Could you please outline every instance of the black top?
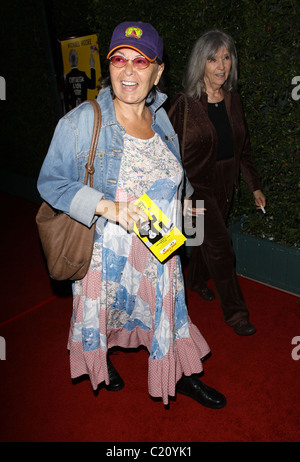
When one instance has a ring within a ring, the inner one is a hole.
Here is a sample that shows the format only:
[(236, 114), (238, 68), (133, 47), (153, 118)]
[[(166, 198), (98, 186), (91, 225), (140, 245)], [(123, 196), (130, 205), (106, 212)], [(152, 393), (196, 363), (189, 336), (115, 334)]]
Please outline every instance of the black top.
[(208, 103), (208, 114), (211, 121), (215, 127), (217, 133), (218, 139), (218, 145), (217, 156), (216, 160), (220, 160), (232, 158), (234, 154), (233, 147), (233, 138), (232, 129), (229, 120), (224, 100), (220, 101), (222, 102), (216, 103)]

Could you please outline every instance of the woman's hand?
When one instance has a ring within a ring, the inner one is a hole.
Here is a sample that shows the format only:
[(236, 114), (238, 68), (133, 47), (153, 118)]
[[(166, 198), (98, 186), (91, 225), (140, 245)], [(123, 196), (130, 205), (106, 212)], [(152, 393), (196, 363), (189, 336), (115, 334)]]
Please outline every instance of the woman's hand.
[(132, 231), (135, 223), (139, 228), (141, 221), (148, 220), (147, 214), (132, 202), (116, 202), (103, 199), (98, 203), (95, 212), (96, 215), (100, 215), (110, 221), (120, 224), (124, 229), (128, 231)]
[(255, 200), (255, 201), (257, 208), (265, 207), (266, 205), (266, 199), (264, 195), (261, 190), (255, 190), (253, 193)]
[(194, 216), (203, 215), (206, 209), (204, 208), (193, 208), (191, 198), (186, 198), (184, 199), (183, 210), (183, 215), (186, 216)]

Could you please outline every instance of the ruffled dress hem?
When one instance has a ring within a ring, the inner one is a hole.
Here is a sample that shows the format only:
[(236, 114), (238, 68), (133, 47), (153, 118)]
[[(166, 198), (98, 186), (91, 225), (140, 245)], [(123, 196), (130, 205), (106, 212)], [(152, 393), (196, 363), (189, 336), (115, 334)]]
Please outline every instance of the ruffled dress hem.
[[(202, 360), (210, 351), (209, 346), (195, 325), (192, 324), (189, 319), (189, 327), (190, 337), (182, 338), (174, 340), (174, 347), (170, 348), (163, 358), (153, 359), (149, 356), (148, 365), (148, 390), (150, 395), (154, 398), (161, 398), (164, 404), (167, 405), (169, 400), (169, 396), (175, 397), (175, 392), (176, 384), (183, 374), (188, 376), (192, 374), (197, 374), (203, 372)], [(93, 389), (96, 390), (102, 382), (109, 386), (109, 377), (107, 367), (107, 350), (98, 349), (91, 351), (84, 351), (82, 342), (77, 342), (71, 341), (71, 335), (67, 346), (70, 351), (70, 358), (71, 378), (74, 379), (86, 374), (89, 375), (90, 381)], [(136, 348), (143, 345), (150, 352), (152, 342), (153, 332), (147, 332), (138, 327), (131, 332), (127, 332), (123, 329), (113, 329), (108, 332), (108, 349), (112, 348), (116, 346), (123, 348)]]

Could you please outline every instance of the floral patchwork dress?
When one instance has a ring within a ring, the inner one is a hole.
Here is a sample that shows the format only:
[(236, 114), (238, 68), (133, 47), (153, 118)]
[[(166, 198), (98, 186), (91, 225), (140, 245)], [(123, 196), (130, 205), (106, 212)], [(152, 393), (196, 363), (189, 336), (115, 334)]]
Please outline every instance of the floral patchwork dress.
[[(117, 346), (125, 348), (136, 348), (142, 344), (149, 350), (148, 371), (148, 384), (149, 394), (154, 397), (161, 397), (164, 404), (168, 403), (168, 396), (174, 396), (176, 383), (183, 373), (187, 375), (203, 371), (201, 359), (209, 353), (209, 347), (199, 331), (189, 318), (186, 307), (183, 277), (179, 255), (173, 256), (164, 263), (160, 263), (142, 241), (133, 233), (127, 233), (121, 226), (108, 222), (100, 238), (95, 242), (91, 264), (88, 272), (84, 279), (73, 282), (73, 308), (68, 345), (70, 352), (71, 377), (74, 378), (87, 373), (95, 390), (101, 382), (109, 383), (106, 358), (108, 349)], [(164, 205), (163, 213), (176, 223), (177, 192), (183, 173), (182, 166), (157, 134), (149, 140), (137, 139), (125, 134), (124, 139), (124, 152), (121, 165), (117, 191), (116, 201), (134, 201), (145, 193), (159, 206)]]

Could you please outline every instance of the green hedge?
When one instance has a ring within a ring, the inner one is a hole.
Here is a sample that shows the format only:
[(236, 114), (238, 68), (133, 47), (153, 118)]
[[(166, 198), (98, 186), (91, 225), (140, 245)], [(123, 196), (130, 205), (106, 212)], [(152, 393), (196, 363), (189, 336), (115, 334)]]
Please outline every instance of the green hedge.
[[(251, 0), (229, 1), (190, 0), (186, 1), (172, 0), (145, 2), (141, 0), (125, 2), (121, 9), (115, 8), (113, 18), (102, 0), (91, 0), (90, 5), (90, 26), (99, 33), (99, 43), (102, 56), (105, 57), (113, 27), (121, 21), (136, 18), (153, 23), (163, 38), (165, 45), (169, 96), (172, 98), (181, 88), (181, 81), (187, 59), (194, 42), (207, 28), (220, 27), (230, 33), (235, 39), (239, 58), (239, 87), (251, 135), (253, 155), (261, 177), (263, 189), (267, 198), (267, 215), (256, 211), (253, 198), (242, 177), (240, 190), (235, 196), (228, 223), (231, 224), (242, 216), (244, 224), (243, 228), (255, 236), (278, 241), (295, 247), (300, 246), (299, 229), (300, 222), (299, 165), (299, 122), (300, 102), (292, 99), (292, 78), (300, 74), (300, 50), (299, 43), (300, 13), (298, 1), (255, 1)], [(107, 66), (104, 60), (103, 67)]]
[[(267, 197), (267, 215), (255, 211), (253, 199), (242, 178), (240, 192), (235, 196), (228, 225), (242, 217), (245, 229), (254, 236), (275, 240), (291, 246), (300, 247), (299, 229), (300, 219), (299, 204), (300, 200), (299, 185), (300, 161), (299, 124), (300, 102), (292, 99), (292, 78), (300, 74), (299, 32), (300, 28), (300, 0), (214, 0), (130, 0), (124, 1), (91, 0), (84, 2), (78, 0), (26, 1), (14, 0), (8, 4), (1, 3), (8, 13), (2, 29), (10, 39), (2, 54), (11, 67), (1, 75), (7, 76), (7, 85), (10, 102), (1, 121), (9, 155), (5, 156), (2, 168), (14, 168), (18, 173), (36, 176), (46, 152), (57, 118), (57, 111), (51, 88), (49, 59), (47, 59), (47, 46), (43, 29), (43, 13), (40, 6), (44, 3), (53, 6), (49, 12), (57, 37), (82, 30), (98, 33), (102, 72), (106, 75), (108, 68), (105, 58), (113, 28), (123, 20), (140, 20), (150, 22), (156, 27), (163, 38), (165, 45), (167, 83), (170, 100), (181, 88), (181, 81), (187, 59), (194, 42), (207, 29), (220, 26), (235, 38), (239, 59), (240, 90), (250, 131), (254, 158), (261, 176), (263, 189)], [(14, 118), (16, 123), (6, 122)]]

